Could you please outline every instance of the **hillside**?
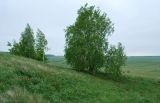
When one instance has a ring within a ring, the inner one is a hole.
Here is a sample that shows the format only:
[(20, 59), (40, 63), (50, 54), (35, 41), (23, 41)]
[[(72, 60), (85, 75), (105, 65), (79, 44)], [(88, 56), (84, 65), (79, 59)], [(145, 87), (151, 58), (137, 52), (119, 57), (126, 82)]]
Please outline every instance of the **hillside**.
[(136, 78), (130, 77), (120, 82), (113, 81), (106, 78), (102, 78), (83, 73), (82, 73), (67, 69), (60, 69), (56, 66), (36, 61), (31, 59), (5, 54), (0, 54), (0, 103), (160, 103), (160, 81), (156, 80), (152, 80), (140, 78)]
[[(154, 79), (160, 80), (160, 56), (131, 56), (127, 58), (127, 62), (126, 62), (125, 66), (122, 67), (122, 71), (123, 70), (125, 75), (128, 75), (134, 77), (141, 77), (145, 78)], [(63, 56), (48, 56), (49, 58), (49, 62), (48, 64), (63, 68), (70, 68), (69, 64), (68, 66)]]

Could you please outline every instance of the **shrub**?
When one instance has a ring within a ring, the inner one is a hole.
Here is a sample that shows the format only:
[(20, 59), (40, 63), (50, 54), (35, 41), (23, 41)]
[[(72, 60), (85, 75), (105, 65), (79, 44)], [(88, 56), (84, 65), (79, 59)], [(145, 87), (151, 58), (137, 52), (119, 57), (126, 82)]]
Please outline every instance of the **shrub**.
[(123, 48), (121, 43), (119, 43), (117, 47), (115, 46), (110, 46), (110, 47), (107, 52), (105, 64), (105, 72), (107, 73), (111, 73), (114, 77), (118, 78), (117, 77), (121, 76), (122, 72), (121, 69), (120, 69), (122, 65), (124, 65), (127, 58), (124, 52), (124, 46)]

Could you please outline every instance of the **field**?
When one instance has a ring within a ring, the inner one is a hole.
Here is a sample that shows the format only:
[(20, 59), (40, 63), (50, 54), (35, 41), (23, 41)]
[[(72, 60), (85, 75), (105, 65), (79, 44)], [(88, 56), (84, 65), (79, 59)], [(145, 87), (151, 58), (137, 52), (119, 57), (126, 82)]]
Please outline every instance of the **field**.
[(22, 57), (5, 54), (0, 54), (0, 103), (160, 103), (160, 81), (158, 75), (160, 74), (159, 69), (159, 63), (160, 61), (159, 57), (133, 57), (129, 58), (126, 65), (123, 69), (128, 76), (128, 78), (118, 82), (111, 80), (107, 78), (96, 76), (80, 72), (75, 71), (70, 69), (65, 69), (66, 63), (63, 57), (53, 57), (49, 59), (49, 63), (44, 63), (34, 60)]
[(160, 57), (158, 56), (140, 56), (138, 57), (128, 57), (127, 63), (126, 64), (123, 68), (123, 69), (127, 75), (141, 77), (147, 78), (156, 79), (160, 80)]

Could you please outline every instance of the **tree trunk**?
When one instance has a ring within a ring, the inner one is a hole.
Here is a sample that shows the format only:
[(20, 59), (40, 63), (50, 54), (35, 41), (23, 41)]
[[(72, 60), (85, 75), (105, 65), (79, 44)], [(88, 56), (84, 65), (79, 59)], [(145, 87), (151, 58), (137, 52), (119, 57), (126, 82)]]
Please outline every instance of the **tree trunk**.
[(91, 65), (91, 67), (89, 67), (89, 73), (93, 74), (94, 73), (94, 69)]
[(43, 54), (43, 63), (44, 61), (44, 52)]

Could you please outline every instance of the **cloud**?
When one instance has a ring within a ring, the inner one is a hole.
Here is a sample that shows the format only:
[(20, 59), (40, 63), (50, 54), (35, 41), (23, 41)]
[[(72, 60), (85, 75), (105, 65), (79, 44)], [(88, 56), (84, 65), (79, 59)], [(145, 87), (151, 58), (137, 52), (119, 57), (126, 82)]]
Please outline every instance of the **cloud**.
[(36, 29), (39, 28), (45, 33), (49, 44), (48, 45), (50, 49), (47, 53), (58, 55), (64, 55), (65, 34), (64, 29), (69, 25), (73, 24), (77, 16), (77, 11), (80, 7), (86, 3), (90, 5), (94, 5), (100, 8), (102, 12), (106, 12), (111, 19), (115, 25), (115, 31), (113, 35), (109, 39), (111, 43), (116, 44), (118, 42), (122, 42), (126, 49), (126, 53), (129, 55), (155, 55), (160, 54), (160, 43), (158, 38), (160, 38), (160, 29), (159, 31), (160, 23), (160, 16), (159, 12), (160, 8), (160, 1), (158, 0), (100, 0), (70, 0), (66, 1), (62, 0), (0, 0), (0, 29), (1, 27), (0, 34), (0, 51), (7, 51), (8, 47), (6, 45), (8, 41), (12, 41), (14, 39), (18, 40), (20, 38), (20, 34), (24, 29), (27, 23), (29, 23), (36, 33)]

